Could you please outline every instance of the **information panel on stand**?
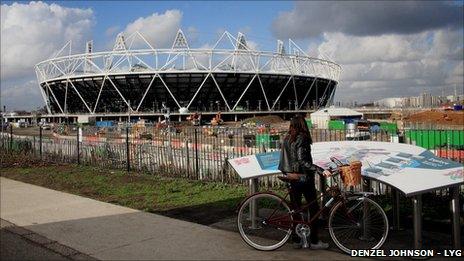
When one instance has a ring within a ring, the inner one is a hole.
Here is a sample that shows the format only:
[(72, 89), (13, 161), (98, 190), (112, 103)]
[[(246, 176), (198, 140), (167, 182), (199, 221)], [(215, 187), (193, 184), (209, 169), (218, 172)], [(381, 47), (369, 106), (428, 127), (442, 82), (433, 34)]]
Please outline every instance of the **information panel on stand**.
[[(334, 157), (344, 162), (358, 160), (362, 162), (362, 175), (387, 184), (393, 186), (409, 196), (437, 189), (464, 184), (463, 164), (435, 156), (432, 152), (420, 147), (407, 144), (364, 141), (338, 141), (336, 142), (320, 142), (312, 144), (312, 155), (315, 164), (323, 168), (327, 168), (331, 162), (329, 157)], [(230, 159), (229, 163), (243, 179), (252, 178), (282, 173), (278, 170), (280, 151), (257, 154), (238, 158)]]

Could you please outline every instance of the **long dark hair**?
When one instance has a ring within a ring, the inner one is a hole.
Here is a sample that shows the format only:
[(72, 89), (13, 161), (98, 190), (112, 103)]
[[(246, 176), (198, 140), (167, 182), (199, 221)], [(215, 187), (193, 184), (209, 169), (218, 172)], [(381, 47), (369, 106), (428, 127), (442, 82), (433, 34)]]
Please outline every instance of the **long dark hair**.
[(291, 119), (288, 133), (286, 137), (290, 142), (294, 142), (299, 135), (302, 135), (309, 139), (309, 143), (312, 144), (312, 138), (305, 120), (303, 116), (298, 114)]

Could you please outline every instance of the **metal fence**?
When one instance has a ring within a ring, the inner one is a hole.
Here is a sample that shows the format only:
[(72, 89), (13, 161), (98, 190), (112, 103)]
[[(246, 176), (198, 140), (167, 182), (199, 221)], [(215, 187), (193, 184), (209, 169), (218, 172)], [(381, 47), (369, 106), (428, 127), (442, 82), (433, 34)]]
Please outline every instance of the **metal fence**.
[[(65, 136), (52, 133), (46, 137), (41, 128), (38, 136), (17, 135), (14, 128), (10, 128), (1, 135), (1, 148), (8, 151), (23, 153), (48, 161), (83, 164), (108, 168), (144, 171), (164, 176), (231, 183), (242, 182), (227, 163), (227, 159), (279, 149), (286, 131), (266, 128), (206, 127), (187, 127), (179, 128), (171, 127), (159, 128), (155, 126), (117, 126), (100, 128), (96, 127), (83, 127), (80, 136), (77, 130)], [(464, 145), (464, 132), (459, 130), (406, 130), (403, 138), (398, 138), (397, 133), (390, 133), (382, 130), (355, 137), (366, 140), (389, 142), (404, 142), (421, 146), (425, 146), (435, 152), (440, 156), (464, 162), (462, 143)], [(330, 130), (312, 129), (311, 133), (314, 142), (331, 141), (338, 141), (353, 139), (353, 135), (343, 130)], [(272, 187), (281, 183), (274, 177), (269, 177), (261, 180), (262, 185)], [(376, 190), (380, 192), (386, 188), (374, 184)], [(433, 132), (433, 141), (431, 137)]]
[(464, 162), (464, 130), (434, 129), (409, 129), (404, 131), (405, 141), (410, 144), (416, 145), (433, 151), (436, 155), (440, 157), (452, 159), (460, 162)]

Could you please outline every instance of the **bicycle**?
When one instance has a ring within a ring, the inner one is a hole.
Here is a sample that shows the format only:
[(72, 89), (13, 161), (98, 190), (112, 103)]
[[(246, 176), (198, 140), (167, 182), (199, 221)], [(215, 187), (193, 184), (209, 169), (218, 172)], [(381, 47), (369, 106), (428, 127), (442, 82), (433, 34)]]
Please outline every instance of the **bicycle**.
[[(278, 178), (286, 182), (287, 190), (286, 196), (282, 197), (270, 191), (266, 192), (259, 192), (246, 197), (239, 206), (237, 220), (237, 225), (242, 239), (250, 246), (258, 250), (268, 251), (275, 250), (283, 246), (289, 239), (294, 229), (299, 236), (303, 235), (303, 241), (310, 233), (312, 224), (316, 221), (322, 213), (329, 210), (328, 227), (330, 236), (339, 249), (349, 254), (352, 249), (379, 249), (384, 243), (388, 235), (388, 220), (384, 211), (378, 204), (368, 197), (374, 193), (370, 192), (360, 192), (342, 191), (337, 183), (333, 182), (329, 188), (316, 199), (302, 206), (298, 209), (293, 209), (287, 199), (291, 191), (290, 180), (283, 175)], [(331, 197), (314, 217), (310, 217), (308, 209), (311, 204), (318, 204), (318, 200), (325, 195)], [(333, 169), (332, 182), (341, 172)], [(308, 215), (305, 221), (305, 211)], [(321, 174), (322, 168), (317, 173)]]

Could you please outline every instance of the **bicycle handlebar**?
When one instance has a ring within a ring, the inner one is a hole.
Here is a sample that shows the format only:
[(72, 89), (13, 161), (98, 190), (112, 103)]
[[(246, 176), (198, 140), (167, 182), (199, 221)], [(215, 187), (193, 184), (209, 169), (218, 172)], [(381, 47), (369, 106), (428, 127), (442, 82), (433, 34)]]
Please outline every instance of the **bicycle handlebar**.
[(340, 160), (335, 157), (330, 157), (330, 160), (337, 165), (337, 167), (343, 166), (348, 165), (343, 163), (340, 161)]
[[(330, 178), (334, 181), (335, 181), (334, 178), (339, 175), (340, 175), (340, 173), (338, 169), (333, 169), (329, 170), (331, 173), (331, 175), (327, 177), (325, 175), (324, 178)], [(321, 169), (319, 172), (320, 175), (322, 175), (323, 170)]]

